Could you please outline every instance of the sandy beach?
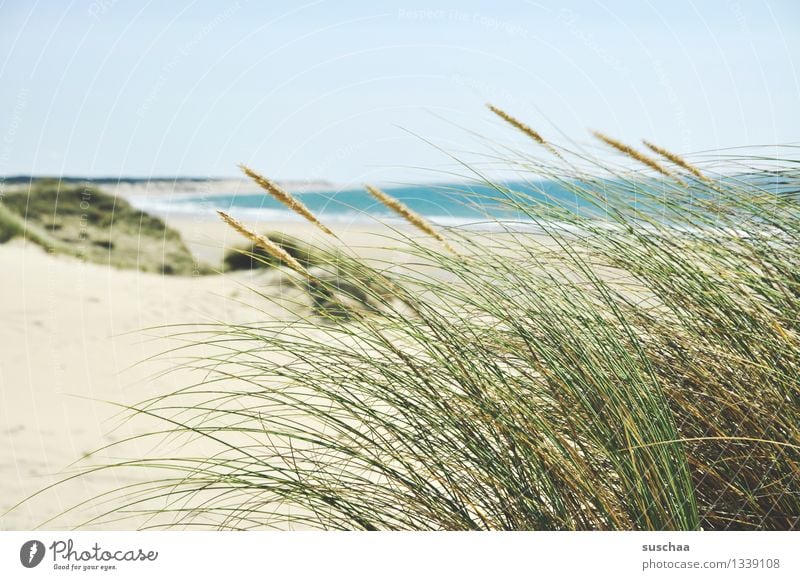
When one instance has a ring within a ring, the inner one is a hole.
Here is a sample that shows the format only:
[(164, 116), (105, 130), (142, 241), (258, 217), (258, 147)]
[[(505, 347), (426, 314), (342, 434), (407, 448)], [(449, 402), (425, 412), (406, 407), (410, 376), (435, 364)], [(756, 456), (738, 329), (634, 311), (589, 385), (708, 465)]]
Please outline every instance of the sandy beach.
[[(114, 268), (69, 257), (51, 255), (36, 245), (17, 239), (0, 246), (0, 268), (9, 275), (0, 287), (0, 340), (4, 346), (0, 354), (0, 415), (2, 450), (0, 457), (0, 513), (66, 475), (68, 466), (105, 445), (122, 440), (144, 427), (138, 419), (134, 428), (122, 422), (123, 409), (111, 403), (132, 404), (190, 383), (188, 370), (161, 375), (181, 363), (175, 354), (147, 360), (179, 344), (166, 336), (175, 330), (155, 326), (217, 322), (250, 322), (265, 316), (294, 317), (293, 306), (284, 307), (255, 295), (251, 288), (279, 297), (282, 289), (269, 283), (281, 274), (273, 272), (241, 272), (191, 277), (169, 276)], [(118, 473), (101, 472), (66, 485), (59, 486), (0, 517), (0, 530), (31, 529), (43, 524), (48, 530), (68, 523), (46, 524), (47, 520), (95, 493), (128, 484)], [(199, 260), (219, 266), (225, 248), (242, 244), (242, 240), (223, 223), (187, 219), (170, 221)], [(353, 249), (380, 246), (380, 230), (340, 230), (336, 233)], [(309, 241), (319, 239), (312, 226), (273, 224), (252, 224), (262, 231), (285, 231)], [(136, 455), (147, 451), (136, 441), (114, 449), (110, 456)], [(392, 252), (372, 249), (370, 256), (391, 259)], [(107, 457), (102, 451), (92, 459)]]

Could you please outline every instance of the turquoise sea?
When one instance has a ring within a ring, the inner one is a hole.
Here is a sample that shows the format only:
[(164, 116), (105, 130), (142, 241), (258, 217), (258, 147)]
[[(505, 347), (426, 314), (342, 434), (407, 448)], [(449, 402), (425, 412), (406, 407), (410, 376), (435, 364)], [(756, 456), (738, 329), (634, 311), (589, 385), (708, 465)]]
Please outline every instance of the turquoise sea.
[[(462, 184), (433, 184), (427, 185), (384, 187), (384, 191), (402, 202), (414, 211), (441, 225), (473, 225), (477, 227), (495, 220), (514, 220), (527, 221), (529, 217), (509, 205), (507, 195), (488, 185)], [(138, 200), (134, 204), (142, 209), (158, 214), (188, 214), (197, 216), (212, 215), (216, 218), (215, 211), (221, 209), (243, 219), (258, 221), (298, 221), (302, 219), (261, 190), (232, 194), (218, 194), (203, 196), (188, 195), (172, 196), (169, 200), (161, 199)], [(376, 200), (363, 189), (341, 189), (333, 191), (309, 191), (295, 194), (307, 207), (324, 221), (330, 222), (365, 223), (398, 219), (391, 211)], [(530, 183), (515, 182), (501, 184), (505, 188), (514, 191), (514, 195), (526, 198), (528, 202), (556, 203), (568, 211), (584, 214), (591, 211), (591, 205), (555, 182), (543, 181)]]
[[(526, 207), (540, 203), (551, 210), (547, 219), (556, 220), (567, 215), (595, 218), (605, 218), (604, 204), (593, 204), (556, 182), (542, 180), (527, 182), (505, 182), (496, 187), (480, 184), (437, 184), (385, 187), (385, 191), (434, 223), (445, 226), (460, 225), (476, 227), (491, 227), (499, 221), (532, 222), (531, 217), (514, 208), (514, 200), (523, 200)], [(232, 194), (196, 195), (189, 194), (144, 198), (133, 201), (139, 208), (162, 216), (177, 215), (216, 218), (216, 210), (223, 210), (243, 220), (258, 221), (299, 221), (303, 220), (262, 190), (254, 190)], [(369, 223), (398, 220), (397, 216), (361, 188), (321, 191), (293, 192), (303, 203), (325, 223)], [(723, 180), (745, 195), (768, 193), (797, 196), (798, 184), (796, 180), (783, 178), (755, 179), (740, 175)], [(637, 210), (649, 212), (656, 204), (642, 204), (643, 197), (634, 190), (626, 191), (620, 182), (597, 180), (591, 184), (591, 190), (602, 196), (627, 196), (623, 204), (636, 205)], [(674, 184), (653, 180), (648, 182), (638, 182), (637, 187), (641, 193), (646, 187), (651, 194), (665, 199), (674, 196)], [(717, 194), (712, 190), (696, 189), (696, 195), (710, 198)]]

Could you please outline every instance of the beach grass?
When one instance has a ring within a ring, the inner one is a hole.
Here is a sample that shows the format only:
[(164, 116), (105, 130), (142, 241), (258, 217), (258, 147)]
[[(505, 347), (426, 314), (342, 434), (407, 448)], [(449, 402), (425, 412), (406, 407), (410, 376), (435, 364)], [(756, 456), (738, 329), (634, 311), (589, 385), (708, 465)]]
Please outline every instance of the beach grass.
[[(438, 232), (456, 252), (409, 232), (395, 239), (406, 257), (403, 268), (361, 260), (355, 252), (337, 252), (334, 264), (375, 308), (354, 311), (344, 320), (325, 317), (324, 311), (290, 320), (264, 320), (251, 324), (216, 324), (186, 329), (188, 366), (203, 371), (203, 379), (129, 408), (130, 416), (161, 420), (163, 428), (140, 437), (186, 442), (185, 452), (95, 465), (83, 470), (146, 470), (148, 480), (104, 495), (107, 510), (85, 523), (132, 518), (142, 528), (433, 530), (784, 530), (800, 528), (800, 181), (794, 151), (715, 154), (712, 162), (676, 156), (687, 165), (655, 161), (609, 137), (602, 136), (632, 167), (603, 162), (563, 147), (544, 161), (536, 150), (515, 160), (517, 166), (571, 189), (581, 206), (539, 200), (484, 179), (499, 199), (528, 218), (518, 222), (487, 220), (480, 232), (451, 227)], [(213, 450), (198, 456), (191, 448), (197, 441)]]
[(0, 243), (4, 243), (15, 237), (22, 235), (24, 228), (24, 221), (8, 209), (0, 202)]

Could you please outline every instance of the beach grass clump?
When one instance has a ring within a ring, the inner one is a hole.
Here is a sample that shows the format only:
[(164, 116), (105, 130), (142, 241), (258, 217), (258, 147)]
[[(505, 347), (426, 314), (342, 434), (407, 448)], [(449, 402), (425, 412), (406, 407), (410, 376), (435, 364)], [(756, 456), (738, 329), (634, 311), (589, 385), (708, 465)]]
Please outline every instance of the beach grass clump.
[(141, 527), (245, 529), (292, 528), (383, 530), (787, 530), (800, 528), (800, 175), (790, 148), (786, 157), (758, 155), (731, 158), (736, 170), (720, 177), (693, 160), (685, 161), (715, 179), (677, 180), (648, 166), (625, 173), (598, 165), (596, 177), (578, 176), (533, 155), (523, 160), (540, 176), (562, 183), (595, 211), (584, 217), (553, 200), (550, 207), (504, 185), (484, 181), (528, 220), (496, 222), (486, 231), (448, 229), (440, 235), (459, 244), (457, 256), (439, 244), (421, 244), (412, 233), (397, 240), (406, 256), (404, 268), (385, 282), (402, 301), (389, 301), (363, 280), (382, 278), (385, 269), (344, 252), (339, 263), (362, 274), (348, 280), (381, 305), (380, 315), (365, 311), (333, 326), (312, 318), (192, 327), (186, 353), (203, 379), (130, 408), (131, 415), (164, 422), (149, 438), (184, 442), (180, 450), (87, 468), (142, 471), (143, 481), (105, 495), (107, 510), (87, 523), (132, 518)]

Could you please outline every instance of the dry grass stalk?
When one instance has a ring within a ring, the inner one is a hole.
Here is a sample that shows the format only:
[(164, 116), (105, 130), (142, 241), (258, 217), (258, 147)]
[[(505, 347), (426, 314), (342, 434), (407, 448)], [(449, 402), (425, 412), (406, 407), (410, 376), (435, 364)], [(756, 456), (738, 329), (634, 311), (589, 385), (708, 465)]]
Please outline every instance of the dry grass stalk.
[(315, 225), (327, 234), (336, 237), (332, 231), (319, 221), (319, 220), (307, 207), (288, 192), (276, 184), (250, 168), (243, 164), (238, 165), (246, 175), (267, 192), (290, 209)]
[(685, 186), (688, 185), (672, 172), (668, 170), (656, 160), (649, 157), (629, 146), (606, 135), (598, 131), (593, 132), (595, 137), (621, 152), (645, 165), (646, 165), (665, 176), (675, 179), (680, 185)]
[(541, 145), (545, 145), (547, 143), (538, 132), (514, 117), (494, 105), (488, 104), (488, 108), (494, 113), (513, 126), (529, 136)]
[(433, 226), (420, 215), (413, 211), (398, 200), (375, 187), (366, 184), (366, 189), (372, 196), (402, 217), (413, 226), (419, 230), (427, 234), (441, 242), (447, 250), (455, 254), (457, 253), (439, 232), (435, 230)]
[(672, 163), (685, 169), (701, 180), (710, 183), (713, 181), (707, 177), (696, 167), (690, 164), (681, 157), (646, 140), (643, 140), (644, 145), (654, 152), (662, 156), (672, 162)]
[(265, 236), (254, 232), (249, 229), (240, 222), (219, 209), (217, 212), (225, 223), (255, 244), (263, 249), (271, 255), (302, 275), (308, 278), (313, 278), (304, 267), (292, 256), (285, 250)]
[(509, 114), (503, 110), (491, 104), (487, 104), (487, 107), (494, 113), (511, 125), (530, 137), (560, 159), (563, 159), (560, 153), (537, 132), (532, 128), (518, 119)]

